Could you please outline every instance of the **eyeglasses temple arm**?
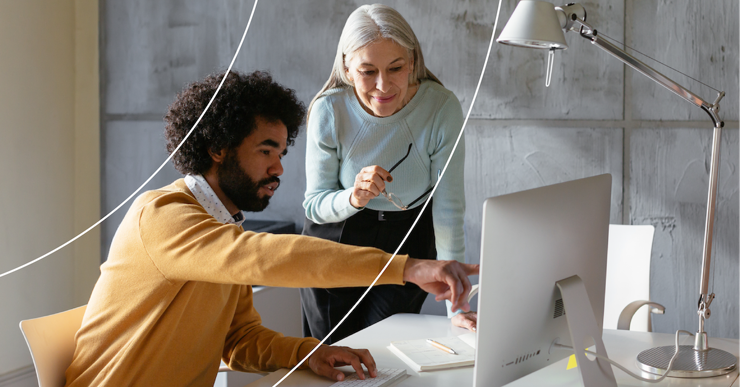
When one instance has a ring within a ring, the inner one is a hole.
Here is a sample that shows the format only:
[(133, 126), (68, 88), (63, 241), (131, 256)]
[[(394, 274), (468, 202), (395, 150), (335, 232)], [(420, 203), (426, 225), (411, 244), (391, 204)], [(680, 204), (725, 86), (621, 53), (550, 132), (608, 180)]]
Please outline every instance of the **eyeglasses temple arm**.
[[(408, 208), (412, 206), (427, 195), (428, 194), (434, 189), (434, 183), (430, 188), (416, 199), (406, 206)], [(438, 181), (441, 176), (441, 170), (438, 170)]]
[(389, 174), (390, 173), (402, 162), (409, 156), (411, 148), (412, 148), (412, 144), (410, 142), (406, 155), (388, 170)]

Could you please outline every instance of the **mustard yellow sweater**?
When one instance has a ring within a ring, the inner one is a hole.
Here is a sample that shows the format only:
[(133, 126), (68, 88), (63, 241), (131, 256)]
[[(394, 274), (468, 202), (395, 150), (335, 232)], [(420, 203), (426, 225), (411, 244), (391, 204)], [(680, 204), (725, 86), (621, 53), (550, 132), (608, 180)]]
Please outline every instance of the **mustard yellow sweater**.
[[(276, 235), (245, 232), (239, 226), (220, 223), (204, 210), (181, 179), (161, 189), (144, 193), (134, 201), (114, 236), (107, 262), (101, 266), (101, 275), (93, 291), (80, 329), (75, 337), (76, 347), (72, 363), (66, 373), (67, 386), (213, 386), (221, 358), (235, 371), (271, 371), (283, 367), (292, 367), (318, 343), (316, 339), (286, 337), (263, 326), (259, 315), (253, 306), (251, 285), (295, 287), (337, 287), (369, 285), (391, 256), (377, 249), (355, 247), (297, 235)], [(407, 256), (397, 256), (377, 284), (400, 284)]]

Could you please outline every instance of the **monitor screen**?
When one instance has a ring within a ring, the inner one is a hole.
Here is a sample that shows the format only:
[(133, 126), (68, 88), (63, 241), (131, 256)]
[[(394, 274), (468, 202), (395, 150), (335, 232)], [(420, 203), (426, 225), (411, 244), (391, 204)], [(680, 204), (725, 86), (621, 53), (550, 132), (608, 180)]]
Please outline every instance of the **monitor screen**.
[(501, 386), (571, 355), (567, 350), (553, 348), (553, 342), (572, 346), (562, 298), (556, 282), (575, 275), (579, 276), (584, 283), (600, 334), (603, 318), (612, 176), (607, 174), (486, 199), (483, 212), (478, 308), (478, 324), (475, 371), (475, 386)]

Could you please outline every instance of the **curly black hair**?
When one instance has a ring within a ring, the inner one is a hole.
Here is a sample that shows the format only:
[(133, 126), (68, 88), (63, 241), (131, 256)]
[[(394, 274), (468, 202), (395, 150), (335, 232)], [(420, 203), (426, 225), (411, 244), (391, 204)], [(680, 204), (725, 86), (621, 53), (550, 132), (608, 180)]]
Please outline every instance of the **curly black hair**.
[[(306, 112), (305, 105), (297, 99), (294, 90), (284, 87), (273, 81), (269, 73), (258, 71), (247, 75), (231, 71), (215, 99), (195, 130), (172, 159), (175, 167), (181, 174), (202, 174), (209, 170), (213, 161), (207, 151), (211, 150), (217, 152), (223, 149), (230, 151), (238, 147), (246, 137), (250, 135), (256, 127), (256, 118), (260, 117), (271, 122), (279, 120), (287, 127), (288, 135), (287, 145), (293, 145)], [(171, 154), (191, 129), (216, 91), (225, 73), (211, 74), (202, 81), (190, 84), (178, 95), (165, 116), (165, 134), (167, 151)]]

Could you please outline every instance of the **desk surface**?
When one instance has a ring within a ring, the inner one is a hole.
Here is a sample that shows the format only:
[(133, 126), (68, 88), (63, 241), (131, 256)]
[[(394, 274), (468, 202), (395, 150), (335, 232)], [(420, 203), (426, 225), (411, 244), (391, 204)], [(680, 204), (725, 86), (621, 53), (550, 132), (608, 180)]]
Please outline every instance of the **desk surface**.
[[(409, 376), (396, 385), (401, 386), (459, 386), (472, 386), (473, 374), (473, 367), (418, 373), (413, 371), (387, 349), (389, 341), (460, 335), (468, 332), (463, 329), (451, 326), (450, 321), (444, 316), (401, 314), (395, 315), (338, 342), (338, 345), (369, 349), (379, 368), (406, 368)], [(603, 340), (610, 358), (638, 373), (635, 361), (637, 354), (643, 350), (654, 347), (673, 344), (674, 335), (668, 334), (605, 330)], [(512, 383), (506, 387), (543, 386), (583, 386), (577, 369), (566, 370), (567, 358)], [(738, 370), (727, 375), (713, 378), (695, 379), (666, 378), (663, 382), (657, 384), (638, 381), (615, 368), (614, 372), (619, 386), (675, 386), (711, 387), (715, 386), (732, 387), (738, 378)], [(286, 387), (309, 386), (321, 387), (332, 385), (332, 381), (315, 375), (310, 370), (297, 371), (279, 385)], [(252, 383), (246, 387), (271, 387), (286, 374), (289, 370), (280, 370)], [(710, 339), (710, 346), (738, 355), (738, 340), (722, 339)]]

